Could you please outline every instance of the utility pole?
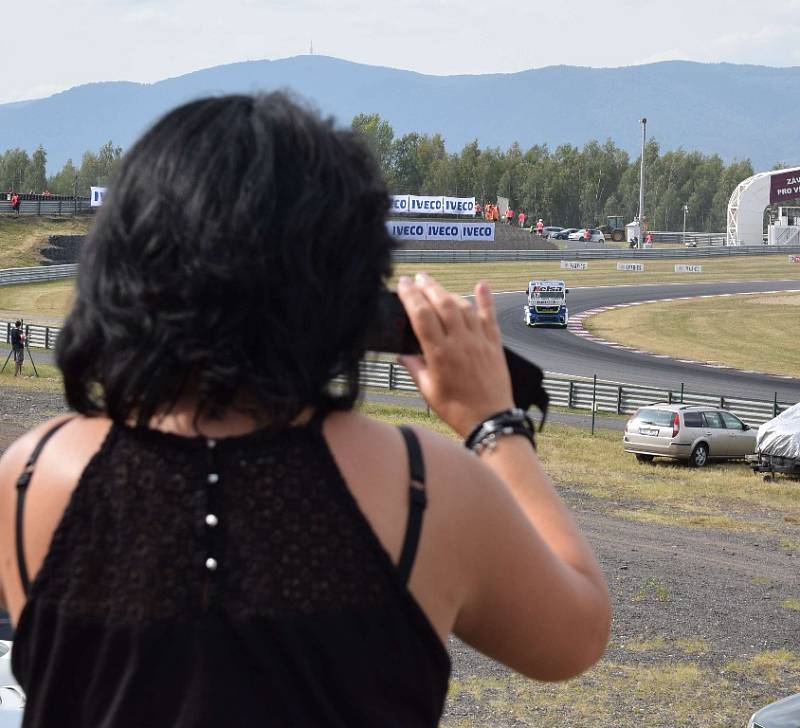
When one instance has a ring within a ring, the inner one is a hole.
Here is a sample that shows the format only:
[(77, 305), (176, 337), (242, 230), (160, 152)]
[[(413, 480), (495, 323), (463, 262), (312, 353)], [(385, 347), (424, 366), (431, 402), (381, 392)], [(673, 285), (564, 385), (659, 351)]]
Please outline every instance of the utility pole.
[(689, 210), (688, 204), (684, 204), (683, 209), (683, 239), (682, 241), (685, 247), (686, 241), (686, 222), (687, 214)]
[(640, 161), (640, 181), (639, 204), (639, 211), (638, 215), (640, 239), (643, 239), (644, 231), (642, 227), (644, 218), (644, 190), (645, 180), (644, 161), (646, 137), (646, 129), (647, 119), (643, 117), (640, 121), (642, 128), (641, 156)]

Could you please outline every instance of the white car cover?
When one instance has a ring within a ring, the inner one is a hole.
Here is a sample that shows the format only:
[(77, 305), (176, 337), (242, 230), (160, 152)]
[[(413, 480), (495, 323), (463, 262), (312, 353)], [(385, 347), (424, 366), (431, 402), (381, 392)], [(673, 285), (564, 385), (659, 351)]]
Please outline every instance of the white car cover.
[(760, 426), (758, 430), (757, 441), (757, 450), (768, 455), (792, 458), (800, 460), (800, 402), (789, 408), (776, 417)]
[(21, 725), (25, 700), (25, 696), (11, 673), (11, 653), (12, 643), (7, 641), (0, 641), (0, 728), (17, 728)]

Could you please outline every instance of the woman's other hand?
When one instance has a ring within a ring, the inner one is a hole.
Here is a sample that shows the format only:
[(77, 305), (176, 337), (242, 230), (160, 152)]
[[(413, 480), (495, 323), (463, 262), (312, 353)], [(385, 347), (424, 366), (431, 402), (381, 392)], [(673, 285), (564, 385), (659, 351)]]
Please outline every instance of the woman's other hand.
[(466, 436), (477, 424), (496, 412), (513, 407), (512, 389), (491, 293), (485, 280), (475, 285), (475, 303), (447, 291), (432, 278), (419, 273), (415, 278), (401, 277), (398, 283), (398, 294), (405, 307), (422, 350), (422, 356), (404, 355), (400, 359), (435, 412), (462, 437)]

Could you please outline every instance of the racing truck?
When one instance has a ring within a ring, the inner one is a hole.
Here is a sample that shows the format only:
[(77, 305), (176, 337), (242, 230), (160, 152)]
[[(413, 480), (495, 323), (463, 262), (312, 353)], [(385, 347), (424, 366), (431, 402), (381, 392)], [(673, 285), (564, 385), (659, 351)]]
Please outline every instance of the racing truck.
[(567, 327), (569, 314), (566, 302), (566, 296), (568, 292), (564, 280), (531, 280), (528, 285), (527, 292), (527, 303), (523, 309), (524, 316), (523, 321), (526, 326), (553, 325)]

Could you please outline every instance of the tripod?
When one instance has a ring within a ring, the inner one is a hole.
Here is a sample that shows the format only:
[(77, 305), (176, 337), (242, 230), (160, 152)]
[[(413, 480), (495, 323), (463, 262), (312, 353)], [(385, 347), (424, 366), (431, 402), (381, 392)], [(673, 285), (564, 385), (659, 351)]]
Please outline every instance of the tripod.
[[(34, 371), (37, 378), (39, 377), (38, 372), (36, 368), (35, 363), (29, 349), (27, 342), (24, 345), (24, 351), (27, 352), (29, 359)], [(0, 369), (0, 373), (4, 372), (7, 365), (11, 357), (14, 353), (13, 346), (4, 363), (2, 368)], [(23, 362), (24, 360), (24, 354), (23, 352)]]

